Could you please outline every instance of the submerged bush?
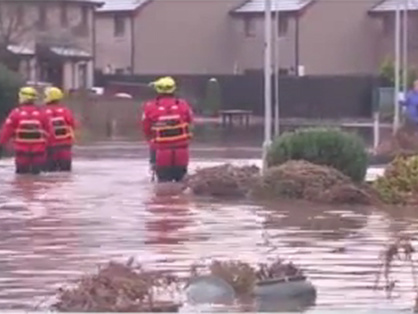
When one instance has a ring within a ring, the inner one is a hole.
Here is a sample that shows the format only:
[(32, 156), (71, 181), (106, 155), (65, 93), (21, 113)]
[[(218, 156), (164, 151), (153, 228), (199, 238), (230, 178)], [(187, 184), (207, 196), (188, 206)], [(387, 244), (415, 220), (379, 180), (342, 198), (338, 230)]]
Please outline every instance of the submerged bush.
[(252, 166), (235, 166), (227, 164), (200, 169), (186, 178), (185, 183), (195, 195), (216, 197), (237, 198), (248, 197), (265, 201), (283, 199), (298, 199), (323, 203), (346, 204), (361, 204), (366, 205), (374, 203), (374, 196), (364, 187), (353, 183), (351, 179), (333, 167), (318, 165), (302, 160), (290, 160), (279, 166), (270, 167), (261, 177), (259, 168)]
[(260, 198), (267, 199), (283, 198), (288, 199), (300, 199), (317, 202), (326, 203), (351, 204), (361, 204), (368, 205), (374, 203), (373, 197), (363, 188), (354, 184), (351, 179), (334, 168), (325, 166), (318, 165), (302, 160), (291, 160), (279, 166), (269, 168), (253, 191), (253, 195)]
[(59, 289), (58, 300), (52, 307), (53, 310), (64, 312), (168, 312), (177, 311), (178, 305), (171, 302), (159, 302), (155, 298), (155, 293), (154, 289), (160, 287), (167, 290), (170, 285), (176, 282), (177, 278), (159, 273), (146, 272), (140, 267), (135, 268), (131, 266), (129, 262), (125, 264), (110, 262), (105, 267), (101, 268), (97, 274), (87, 275), (81, 278), (73, 288)]
[(418, 204), (418, 156), (406, 157), (399, 156), (387, 167), (383, 176), (378, 178), (373, 184), (373, 186), (378, 193), (382, 201), (389, 204)]
[(190, 175), (187, 179), (187, 184), (195, 195), (222, 197), (246, 197), (254, 182), (258, 179), (260, 170), (255, 166), (243, 166), (241, 167), (228, 164), (224, 164), (218, 166), (210, 167), (197, 170), (194, 174)]
[(333, 167), (357, 182), (361, 182), (364, 178), (367, 170), (368, 162), (368, 158), (366, 148), (362, 140), (356, 135), (335, 129), (317, 128), (309, 128), (283, 134), (275, 139), (268, 153), (268, 163), (269, 167), (280, 165), (290, 160), (304, 160), (319, 165)]

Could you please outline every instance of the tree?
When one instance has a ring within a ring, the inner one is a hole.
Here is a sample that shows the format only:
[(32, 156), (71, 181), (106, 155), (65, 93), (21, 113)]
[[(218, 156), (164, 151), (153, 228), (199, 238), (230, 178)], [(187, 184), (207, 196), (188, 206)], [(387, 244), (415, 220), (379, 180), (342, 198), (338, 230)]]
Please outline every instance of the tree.
[[(70, 26), (66, 28), (55, 27), (42, 29), (39, 26), (40, 19), (34, 18), (28, 14), (28, 9), (34, 2), (38, 5), (43, 5), (47, 10), (47, 5), (52, 2), (56, 3), (68, 1), (66, 0), (41, 0), (37, 1), (19, 0), (0, 0), (0, 60), (8, 65), (7, 58), (10, 58), (10, 53), (7, 48), (11, 45), (15, 46), (14, 53), (22, 53), (31, 43), (33, 49), (35, 44), (55, 45), (67, 47), (76, 45), (76, 37), (72, 34)], [(68, 21), (69, 25), (71, 25), (71, 21)]]
[[(34, 27), (33, 23), (29, 23), (25, 20), (24, 15), (24, 1), (20, 0), (0, 0), (0, 42), (1, 52), (3, 53), (0, 57), (4, 57), (8, 55), (4, 53), (6, 53), (9, 45), (15, 45), (23, 49), (24, 49), (30, 40), (27, 35), (30, 30)], [(15, 51), (18, 53), (21, 51)]]
[[(380, 67), (380, 77), (382, 78), (388, 83), (392, 86), (394, 85), (395, 81), (395, 70), (394, 61), (389, 58), (386, 58)], [(414, 69), (407, 69), (407, 87), (410, 87), (414, 81), (417, 77), (416, 72)], [(401, 79), (400, 86), (402, 89), (403, 87), (403, 71), (402, 67), (399, 71), (399, 75)]]

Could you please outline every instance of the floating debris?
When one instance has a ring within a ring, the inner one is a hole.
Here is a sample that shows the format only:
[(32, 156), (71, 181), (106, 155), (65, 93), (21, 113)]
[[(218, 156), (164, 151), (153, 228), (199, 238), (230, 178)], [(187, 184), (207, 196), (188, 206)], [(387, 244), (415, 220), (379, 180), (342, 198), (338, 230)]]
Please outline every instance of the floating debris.
[(408, 262), (410, 267), (415, 291), (417, 288), (415, 267), (412, 255), (415, 251), (415, 250), (411, 243), (410, 238), (406, 236), (399, 236), (395, 241), (390, 244), (384, 249), (380, 255), (381, 265), (377, 274), (374, 289), (378, 289), (379, 287), (380, 277), (383, 275), (385, 282), (383, 289), (387, 291), (387, 296), (390, 297), (391, 293), (396, 286), (396, 280), (392, 280), (390, 277), (393, 262), (395, 259), (402, 260)]
[(209, 267), (210, 273), (215, 276), (221, 278), (230, 284), (234, 289), (237, 295), (248, 295), (252, 293), (255, 283), (257, 279), (256, 274), (256, 270), (248, 264), (243, 262), (237, 261), (218, 261), (214, 260)]
[[(250, 296), (254, 293), (254, 288), (258, 283), (270, 280), (285, 281), (289, 279), (298, 277), (301, 280), (306, 279), (301, 269), (298, 268), (290, 262), (290, 264), (278, 258), (271, 264), (259, 264), (256, 268), (247, 263), (239, 261), (221, 261), (215, 260), (209, 265), (208, 270), (209, 274), (223, 280), (232, 286), (237, 296), (241, 297)], [(192, 271), (192, 278), (207, 276), (206, 274), (201, 274), (196, 271), (197, 267), (195, 266)]]
[(281, 259), (276, 259), (276, 261), (270, 265), (266, 264), (259, 264), (259, 268), (256, 273), (257, 279), (259, 281), (264, 281), (280, 279), (291, 278), (297, 277), (300, 278), (305, 278), (302, 270), (298, 268), (291, 262), (286, 263)]
[(111, 262), (99, 270), (97, 274), (89, 275), (82, 277), (73, 288), (60, 289), (58, 292), (58, 301), (52, 306), (53, 310), (65, 312), (177, 312), (179, 306), (172, 302), (161, 302), (156, 300), (154, 296), (154, 288), (163, 288), (167, 289), (178, 281), (175, 277), (157, 272), (146, 272), (140, 266), (134, 268), (131, 261), (126, 264)]

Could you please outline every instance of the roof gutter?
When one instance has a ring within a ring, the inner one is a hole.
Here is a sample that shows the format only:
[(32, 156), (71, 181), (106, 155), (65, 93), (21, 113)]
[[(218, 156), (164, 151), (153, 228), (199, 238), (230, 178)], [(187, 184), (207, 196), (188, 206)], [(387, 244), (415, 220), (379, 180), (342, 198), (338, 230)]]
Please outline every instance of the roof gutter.
[(125, 14), (129, 14), (133, 13), (138, 9), (132, 9), (128, 10), (106, 10), (104, 11), (98, 10), (94, 13), (99, 14), (105, 15), (108, 14), (119, 14), (117, 13)]
[[(257, 16), (259, 15), (263, 15), (266, 13), (263, 11), (238, 11), (239, 9), (240, 8), (244, 6), (248, 1), (245, 2), (245, 3), (239, 6), (234, 9), (229, 11), (229, 15), (233, 16), (234, 17), (244, 16), (253, 15)], [(305, 2), (303, 5), (296, 9), (290, 10), (272, 10), (272, 13), (279, 11), (279, 13), (284, 14), (294, 14), (303, 11), (308, 7), (314, 4), (317, 0), (310, 0)]]
[[(236, 18), (255, 17), (264, 17), (264, 12), (231, 12), (233, 13), (229, 13), (232, 17)], [(281, 11), (279, 11), (280, 14), (286, 15), (293, 15), (298, 13), (299, 12), (303, 11), (304, 8), (298, 8), (300, 9)], [(272, 11), (272, 13), (274, 13), (278, 11)]]
[[(103, 3), (105, 2), (94, 2), (82, 0), (65, 0), (65, 2), (70, 3), (74, 3), (88, 5), (99, 7), (105, 4)], [(45, 2), (42, 0), (26, 0), (22, 1), (19, 2), (23, 3), (30, 3), (38, 1), (41, 2)], [(16, 0), (1, 0), (2, 3), (16, 3)]]

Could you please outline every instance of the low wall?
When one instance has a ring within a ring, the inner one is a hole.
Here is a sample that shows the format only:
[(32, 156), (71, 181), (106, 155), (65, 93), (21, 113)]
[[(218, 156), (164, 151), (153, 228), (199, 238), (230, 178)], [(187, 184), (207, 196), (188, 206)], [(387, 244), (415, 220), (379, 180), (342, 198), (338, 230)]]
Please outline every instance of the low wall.
[(65, 100), (67, 105), (73, 111), (76, 118), (80, 124), (80, 133), (82, 139), (87, 140), (93, 138), (108, 138), (113, 136), (128, 137), (140, 137), (139, 127), (139, 123), (141, 115), (141, 101), (114, 97), (90, 95), (80, 96), (75, 95)]
[[(78, 136), (82, 141), (86, 141), (113, 138), (128, 138), (142, 140), (142, 133), (140, 129), (140, 121), (142, 114), (141, 107), (145, 100), (139, 98), (135, 99), (128, 99), (109, 96), (87, 95), (73, 95), (66, 99), (66, 103), (70, 109), (72, 109), (81, 127), (78, 131)], [(263, 119), (259, 117), (253, 117), (251, 126), (248, 130), (243, 128), (221, 130), (219, 124), (221, 118), (204, 118), (196, 117), (195, 124), (207, 126), (197, 128), (193, 131), (199, 139), (203, 140), (207, 138), (211, 140), (218, 138), (218, 141), (226, 141), (231, 137), (237, 137), (242, 140), (248, 140), (252, 137), (252, 142), (257, 141), (263, 137)], [(332, 120), (296, 119), (292, 122), (284, 119), (281, 124), (282, 131), (303, 127), (321, 125), (322, 121), (328, 126)], [(368, 127), (357, 126), (354, 124), (345, 128), (358, 132), (362, 137), (369, 140), (372, 133), (372, 124)], [(336, 126), (338, 126), (338, 121), (334, 120)], [(305, 124), (310, 121), (312, 124)]]
[[(381, 84), (381, 79), (373, 76), (306, 76), (302, 77), (282, 76), (279, 83), (280, 87), (279, 97), (280, 105), (280, 117), (285, 118), (333, 119), (344, 118), (371, 118), (373, 106), (373, 90)], [(222, 98), (222, 109), (244, 109), (251, 110), (258, 115), (264, 115), (264, 81), (262, 72), (254, 72), (241, 75), (221, 75), (215, 76), (219, 82)], [(157, 77), (150, 75), (104, 75), (97, 72), (96, 79), (96, 85), (105, 87), (106, 93), (113, 94), (119, 92), (129, 93), (135, 97), (147, 98), (152, 96), (152, 90), (148, 87), (148, 83)], [(181, 96), (186, 98), (193, 106), (196, 112), (201, 112), (203, 108), (207, 84), (212, 77), (207, 75), (174, 75), (179, 87), (178, 91)]]

